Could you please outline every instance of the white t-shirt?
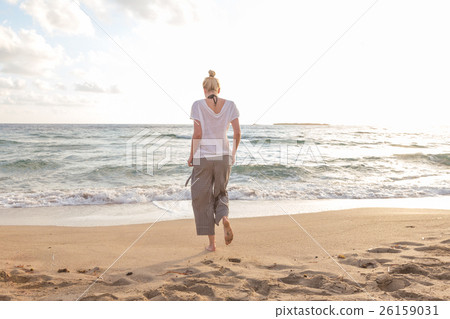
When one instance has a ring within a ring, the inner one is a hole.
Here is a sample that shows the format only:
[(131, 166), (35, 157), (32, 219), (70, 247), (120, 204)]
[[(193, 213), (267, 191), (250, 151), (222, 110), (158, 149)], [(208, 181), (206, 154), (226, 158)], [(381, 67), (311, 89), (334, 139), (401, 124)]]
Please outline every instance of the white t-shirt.
[(201, 123), (202, 131), (202, 138), (200, 142), (200, 145), (193, 157), (207, 157), (227, 155), (231, 155), (229, 143), (227, 136), (227, 131), (231, 121), (239, 117), (239, 112), (234, 102), (229, 100), (226, 100), (220, 112), (217, 114), (208, 106), (205, 99), (194, 101), (192, 106), (190, 118), (198, 121)]

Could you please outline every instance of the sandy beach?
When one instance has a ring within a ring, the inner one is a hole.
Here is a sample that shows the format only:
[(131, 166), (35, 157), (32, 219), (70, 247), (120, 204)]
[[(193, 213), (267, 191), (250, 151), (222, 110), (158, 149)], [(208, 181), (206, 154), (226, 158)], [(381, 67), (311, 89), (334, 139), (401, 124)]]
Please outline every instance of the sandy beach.
[[(282, 300), (450, 300), (450, 211), (432, 209), (362, 208), (308, 214), (232, 219), (235, 238), (230, 246), (224, 245), (221, 228), (216, 228), (219, 249), (213, 253), (203, 250), (208, 239), (196, 236), (193, 220), (162, 221), (155, 224), (109, 269), (111, 265), (151, 224), (99, 227), (25, 226), (0, 226), (0, 300)], [(305, 229), (314, 240), (306, 234)]]

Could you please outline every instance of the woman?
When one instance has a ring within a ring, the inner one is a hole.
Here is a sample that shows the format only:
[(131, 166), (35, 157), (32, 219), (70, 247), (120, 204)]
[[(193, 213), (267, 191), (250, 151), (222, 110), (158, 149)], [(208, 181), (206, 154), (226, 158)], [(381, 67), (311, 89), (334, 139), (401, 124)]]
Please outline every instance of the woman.
[[(203, 85), (205, 99), (194, 101), (191, 112), (191, 117), (194, 121), (194, 129), (191, 146), (191, 152), (188, 161), (188, 165), (193, 167), (191, 186), (192, 203), (195, 219), (197, 235), (209, 235), (209, 245), (205, 248), (211, 252), (216, 250), (215, 233), (215, 226), (222, 220), (226, 245), (230, 244), (233, 239), (233, 234), (228, 216), (229, 212), (227, 186), (231, 168), (235, 161), (236, 152), (240, 141), (239, 111), (233, 101), (223, 99), (218, 97), (220, 90), (220, 85), (214, 71), (210, 70), (209, 77), (204, 78)], [(234, 133), (232, 152), (226, 134), (231, 122)]]

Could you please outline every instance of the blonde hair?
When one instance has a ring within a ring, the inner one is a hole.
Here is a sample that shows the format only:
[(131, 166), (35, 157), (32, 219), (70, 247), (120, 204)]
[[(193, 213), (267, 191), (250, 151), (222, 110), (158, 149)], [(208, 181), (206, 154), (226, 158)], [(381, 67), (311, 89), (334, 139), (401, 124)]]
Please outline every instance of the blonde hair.
[(213, 70), (209, 70), (209, 76), (204, 79), (203, 84), (203, 88), (208, 92), (214, 91), (214, 92), (218, 93), (218, 91), (220, 88), (220, 84), (218, 79), (216, 78), (215, 77), (215, 73)]

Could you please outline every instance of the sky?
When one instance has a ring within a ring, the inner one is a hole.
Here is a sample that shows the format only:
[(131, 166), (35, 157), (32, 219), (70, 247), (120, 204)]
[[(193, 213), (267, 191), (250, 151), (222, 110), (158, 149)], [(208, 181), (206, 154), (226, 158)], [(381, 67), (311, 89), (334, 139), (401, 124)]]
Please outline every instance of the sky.
[(0, 0), (0, 123), (73, 123), (190, 124), (189, 114), (193, 101), (204, 98), (202, 82), (212, 68), (221, 84), (221, 97), (234, 101), (240, 111), (241, 124), (270, 124), (278, 122), (304, 122), (356, 125), (423, 126), (448, 124), (446, 112), (450, 105), (450, 25), (448, 1), (380, 0), (326, 1), (282, 0), (95, 0)]

